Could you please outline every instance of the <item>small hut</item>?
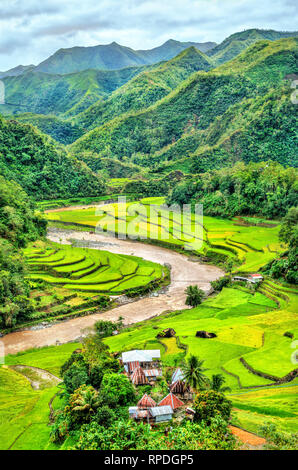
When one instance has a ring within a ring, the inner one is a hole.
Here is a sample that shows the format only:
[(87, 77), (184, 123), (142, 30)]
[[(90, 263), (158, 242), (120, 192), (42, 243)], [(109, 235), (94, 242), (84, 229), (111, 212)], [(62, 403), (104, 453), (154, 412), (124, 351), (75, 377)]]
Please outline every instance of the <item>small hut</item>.
[(177, 397), (171, 392), (166, 396), (166, 397), (162, 399), (158, 406), (162, 406), (161, 407), (165, 406), (169, 406), (174, 410), (184, 405), (184, 403)]
[(181, 380), (178, 380), (173, 383), (172, 383), (170, 387), (170, 391), (171, 393), (176, 394), (183, 397), (187, 392), (188, 394), (190, 390), (189, 388), (185, 383), (185, 382)]
[(148, 384), (148, 380), (145, 374), (143, 369), (139, 366), (137, 367), (136, 367), (131, 375), (131, 380), (134, 385), (141, 385)]
[(170, 421), (172, 418), (173, 412), (173, 408), (172, 410), (171, 406), (159, 406), (151, 408), (150, 409), (150, 413), (152, 417), (155, 421), (155, 423), (163, 422), (166, 421)]
[(140, 409), (146, 409), (154, 407), (156, 407), (156, 403), (149, 395), (145, 394), (144, 394), (142, 398), (139, 401), (137, 405)]

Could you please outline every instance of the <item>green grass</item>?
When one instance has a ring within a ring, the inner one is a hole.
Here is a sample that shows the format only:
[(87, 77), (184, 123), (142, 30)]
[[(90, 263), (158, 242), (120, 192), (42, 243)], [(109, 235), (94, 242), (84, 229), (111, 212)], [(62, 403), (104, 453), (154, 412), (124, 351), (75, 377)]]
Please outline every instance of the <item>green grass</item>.
[(0, 450), (37, 450), (44, 449), (48, 444), (50, 432), (49, 421), (49, 408), (48, 404), (51, 399), (58, 390), (57, 387), (47, 388), (41, 391), (37, 391), (33, 390), (28, 380), (22, 375), (8, 368), (0, 367)]

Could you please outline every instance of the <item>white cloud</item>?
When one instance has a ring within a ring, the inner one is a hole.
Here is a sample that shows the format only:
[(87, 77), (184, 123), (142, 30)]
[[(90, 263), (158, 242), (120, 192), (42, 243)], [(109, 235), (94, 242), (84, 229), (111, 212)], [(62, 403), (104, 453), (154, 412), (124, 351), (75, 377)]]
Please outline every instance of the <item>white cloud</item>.
[(66, 0), (25, 0), (1, 0), (0, 5), (0, 71), (20, 64), (39, 63), (60, 48), (78, 46), (91, 46), (102, 43), (116, 42), (138, 49), (155, 47), (170, 38), (185, 41), (215, 41), (219, 42), (232, 33), (249, 28), (258, 28), (284, 30), (295, 30), (297, 23), (297, 2), (293, 0), (263, 0), (262, 4), (259, 0), (172, 0), (168, 1), (154, 0)]

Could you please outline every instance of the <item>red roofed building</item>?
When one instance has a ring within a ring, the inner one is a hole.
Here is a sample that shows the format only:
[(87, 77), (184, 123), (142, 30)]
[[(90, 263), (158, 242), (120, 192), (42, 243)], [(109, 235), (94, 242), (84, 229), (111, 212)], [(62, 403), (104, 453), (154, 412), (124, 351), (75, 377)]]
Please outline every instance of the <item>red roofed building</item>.
[(166, 397), (162, 399), (158, 406), (167, 406), (167, 405), (171, 406), (173, 410), (174, 410), (184, 405), (184, 403), (177, 397), (171, 392)]
[(152, 407), (156, 407), (156, 403), (149, 395), (145, 394), (144, 394), (142, 398), (139, 401), (137, 405), (139, 408), (144, 409), (150, 408)]
[(131, 375), (131, 380), (134, 385), (139, 385), (148, 384), (148, 380), (145, 374), (143, 369), (139, 366), (140, 367), (136, 367)]

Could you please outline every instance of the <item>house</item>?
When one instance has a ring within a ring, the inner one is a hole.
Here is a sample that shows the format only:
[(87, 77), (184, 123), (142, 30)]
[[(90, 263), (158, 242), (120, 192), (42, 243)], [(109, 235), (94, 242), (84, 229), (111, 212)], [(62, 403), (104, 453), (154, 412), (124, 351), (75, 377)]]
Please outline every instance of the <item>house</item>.
[(149, 410), (151, 415), (155, 422), (156, 423), (168, 421), (172, 419), (173, 411), (173, 409), (169, 406), (156, 406), (158, 407), (153, 407)]
[(162, 371), (158, 369), (144, 369), (145, 376), (146, 376), (149, 381), (155, 381), (157, 377), (163, 376), (162, 375)]
[(149, 410), (145, 409), (141, 409), (137, 407), (133, 406), (134, 407), (129, 407), (129, 416), (131, 419), (140, 420), (145, 420), (152, 419)]
[(189, 388), (185, 383), (185, 382), (181, 380), (178, 380), (176, 381), (170, 385), (170, 392), (174, 394), (180, 395), (180, 396), (184, 397), (184, 395), (190, 393), (190, 389)]
[(138, 408), (142, 409), (146, 409), (154, 407), (156, 407), (156, 403), (149, 395), (145, 394), (144, 394), (142, 398), (139, 401), (137, 405)]
[(142, 368), (151, 369), (156, 365), (157, 365), (160, 358), (160, 350), (133, 350), (122, 353), (121, 360), (124, 365), (126, 372), (131, 373), (136, 367), (141, 366)]
[(172, 384), (177, 381), (181, 381), (184, 380), (184, 375), (181, 369), (179, 368), (177, 368), (174, 372), (172, 376), (171, 382)]
[(177, 397), (176, 397), (171, 391), (166, 397), (162, 399), (158, 406), (161, 407), (165, 406), (169, 406), (174, 410), (184, 405), (184, 403)]
[(142, 367), (139, 366), (135, 368), (131, 375), (131, 380), (134, 385), (141, 385), (148, 384), (149, 382), (146, 376)]
[(263, 276), (257, 273), (246, 276), (238, 276), (238, 275), (233, 277), (233, 281), (241, 281), (248, 282), (254, 284), (255, 284), (262, 281), (263, 280)]

